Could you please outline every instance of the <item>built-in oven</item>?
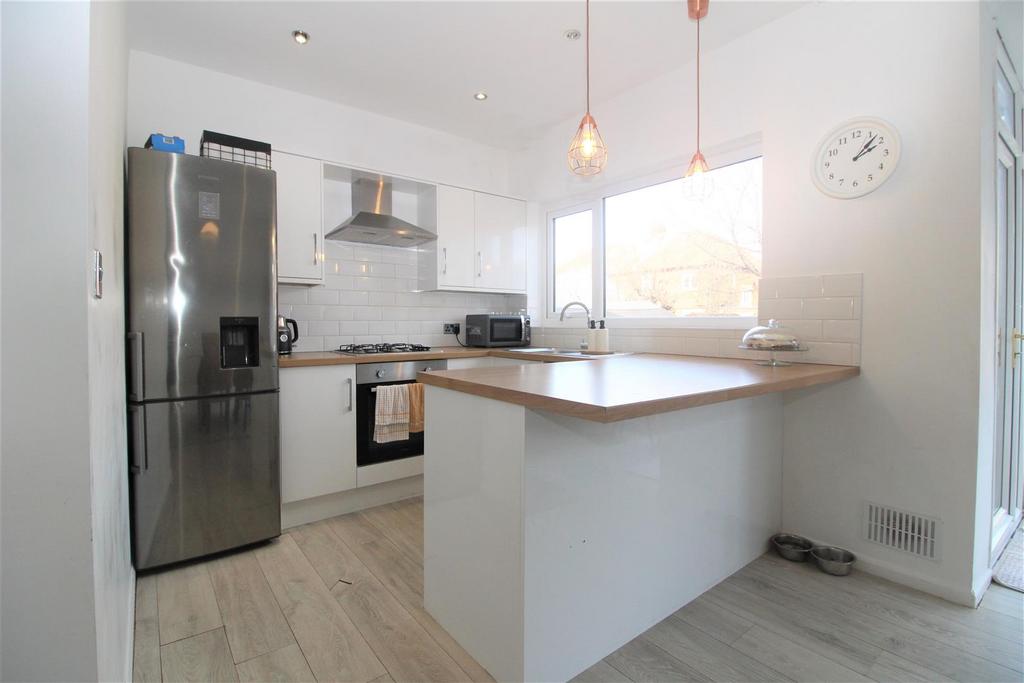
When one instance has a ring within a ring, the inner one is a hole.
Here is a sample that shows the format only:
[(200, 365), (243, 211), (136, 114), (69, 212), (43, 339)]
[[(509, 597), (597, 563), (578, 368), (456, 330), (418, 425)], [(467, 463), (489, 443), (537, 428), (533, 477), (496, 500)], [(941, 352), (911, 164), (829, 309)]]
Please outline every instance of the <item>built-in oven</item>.
[(424, 440), (422, 432), (410, 433), (408, 439), (381, 443), (374, 442), (374, 431), (376, 411), (376, 391), (379, 386), (415, 382), (416, 374), (421, 371), (447, 369), (447, 360), (431, 360), (358, 364), (356, 368), (357, 466), (361, 467), (423, 454)]
[(466, 329), (467, 345), (481, 347), (506, 347), (529, 346), (531, 339), (531, 323), (528, 315), (520, 314), (488, 313), (466, 315)]

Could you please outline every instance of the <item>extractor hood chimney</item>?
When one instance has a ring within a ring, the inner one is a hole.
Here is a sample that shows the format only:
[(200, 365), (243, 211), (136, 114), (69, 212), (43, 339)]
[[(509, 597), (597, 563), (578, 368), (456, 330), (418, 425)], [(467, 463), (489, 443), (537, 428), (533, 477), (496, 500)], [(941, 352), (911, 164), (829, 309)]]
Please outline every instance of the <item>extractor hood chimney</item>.
[(352, 180), (352, 216), (340, 224), (326, 235), (325, 239), (338, 240), (387, 246), (410, 247), (419, 245), (437, 238), (436, 234), (400, 219), (392, 215), (392, 185), (389, 179), (381, 176), (376, 178), (361, 177)]

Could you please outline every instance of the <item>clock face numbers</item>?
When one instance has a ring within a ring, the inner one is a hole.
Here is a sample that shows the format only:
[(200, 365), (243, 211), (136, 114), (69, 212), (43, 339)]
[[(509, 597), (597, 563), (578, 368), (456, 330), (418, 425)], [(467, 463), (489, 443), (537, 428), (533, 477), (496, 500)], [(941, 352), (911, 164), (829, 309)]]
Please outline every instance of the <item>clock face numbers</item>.
[(898, 156), (898, 141), (894, 134), (882, 127), (863, 123), (853, 123), (829, 135), (822, 144), (815, 163), (814, 176), (819, 188), (825, 193), (835, 197), (857, 197), (869, 193), (886, 180), (895, 167)]

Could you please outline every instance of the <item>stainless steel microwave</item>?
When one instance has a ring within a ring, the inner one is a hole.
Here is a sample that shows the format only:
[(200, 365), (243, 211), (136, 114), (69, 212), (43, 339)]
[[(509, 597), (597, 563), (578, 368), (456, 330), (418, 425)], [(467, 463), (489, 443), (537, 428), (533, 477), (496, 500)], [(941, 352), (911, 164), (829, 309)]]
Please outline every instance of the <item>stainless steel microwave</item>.
[(531, 324), (529, 316), (517, 314), (492, 314), (474, 314), (466, 316), (466, 331), (467, 345), (478, 347), (507, 347), (528, 346), (531, 342)]

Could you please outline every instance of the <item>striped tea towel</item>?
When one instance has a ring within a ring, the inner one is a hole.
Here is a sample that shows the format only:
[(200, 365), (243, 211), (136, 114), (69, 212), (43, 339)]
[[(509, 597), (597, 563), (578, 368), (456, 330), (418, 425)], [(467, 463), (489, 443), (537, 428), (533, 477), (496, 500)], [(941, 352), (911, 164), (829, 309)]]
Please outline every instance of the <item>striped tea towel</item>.
[(409, 439), (409, 393), (407, 384), (377, 386), (376, 397), (374, 439), (375, 443), (387, 443), (395, 441), (405, 440)]

